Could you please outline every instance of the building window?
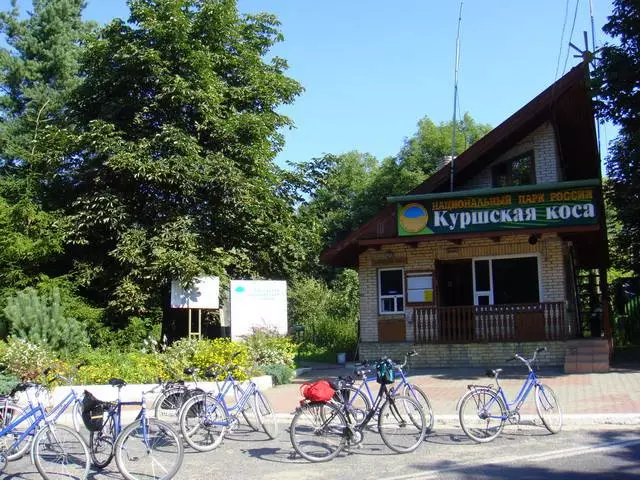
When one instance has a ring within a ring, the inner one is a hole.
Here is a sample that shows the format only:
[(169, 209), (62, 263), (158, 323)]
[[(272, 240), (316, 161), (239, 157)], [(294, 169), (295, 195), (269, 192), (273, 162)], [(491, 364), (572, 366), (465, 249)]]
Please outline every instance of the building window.
[(540, 299), (540, 293), (537, 256), (482, 259), (474, 259), (474, 304), (479, 305), (539, 303)]
[(407, 273), (406, 278), (407, 305), (429, 303), (433, 303), (433, 273)]
[(379, 314), (386, 314), (400, 313), (404, 312), (404, 294), (403, 269), (380, 269), (378, 273), (379, 303)]
[(504, 187), (535, 184), (535, 174), (533, 152), (529, 152), (519, 156), (500, 163), (492, 167), (493, 187)]

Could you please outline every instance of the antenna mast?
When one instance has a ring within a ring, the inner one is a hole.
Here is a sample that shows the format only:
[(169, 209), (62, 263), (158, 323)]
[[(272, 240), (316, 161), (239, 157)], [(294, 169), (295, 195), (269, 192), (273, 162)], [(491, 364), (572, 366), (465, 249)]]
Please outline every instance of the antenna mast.
[(453, 110), (452, 133), (452, 141), (450, 167), (450, 191), (454, 191), (454, 175), (455, 165), (456, 143), (456, 116), (458, 92), (458, 81), (459, 61), (460, 39), (460, 29), (462, 17), (463, 3), (461, 1), (460, 5), (456, 43), (455, 69), (454, 74), (454, 99)]

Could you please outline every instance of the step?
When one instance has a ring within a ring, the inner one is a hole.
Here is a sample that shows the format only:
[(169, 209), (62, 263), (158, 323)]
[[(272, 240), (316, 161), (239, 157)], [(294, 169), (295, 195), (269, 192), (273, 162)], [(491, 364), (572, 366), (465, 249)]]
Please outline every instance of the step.
[(565, 362), (564, 369), (565, 373), (605, 373), (609, 372), (610, 367), (608, 361), (606, 362)]

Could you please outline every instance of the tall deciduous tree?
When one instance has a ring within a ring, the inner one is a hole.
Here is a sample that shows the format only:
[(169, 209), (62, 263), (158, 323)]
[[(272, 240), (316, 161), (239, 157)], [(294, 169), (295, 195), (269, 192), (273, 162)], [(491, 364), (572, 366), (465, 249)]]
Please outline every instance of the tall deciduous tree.
[[(613, 239), (616, 247), (612, 252), (614, 263), (623, 268), (629, 268), (640, 276), (640, 64), (640, 4), (635, 0), (614, 0), (613, 12), (603, 30), (618, 41), (617, 44), (606, 44), (602, 49), (594, 74), (595, 91), (597, 95), (596, 105), (601, 117), (611, 121), (620, 127), (620, 133), (617, 139), (612, 143), (607, 160), (607, 172), (609, 179), (608, 196), (617, 213), (617, 219), (620, 223), (620, 229)], [(623, 255), (616, 255), (616, 251), (626, 253)]]
[(284, 175), (272, 162), (283, 141), (280, 130), (291, 125), (290, 120), (276, 111), (280, 105), (291, 103), (302, 90), (299, 84), (285, 75), (286, 61), (277, 57), (264, 60), (271, 47), (281, 39), (277, 19), (270, 14), (239, 15), (235, 0), (129, 0), (130, 20), (113, 20), (89, 46), (82, 65), (84, 80), (72, 104), (77, 127), (66, 131), (74, 149), (65, 155), (63, 169), (73, 179), (72, 226), (68, 236), (74, 247), (77, 276), (97, 298), (109, 304), (115, 311), (139, 315), (158, 303), (160, 290), (173, 278), (186, 281), (200, 274), (281, 277), (294, 270), (305, 254), (289, 191), (282, 187)]

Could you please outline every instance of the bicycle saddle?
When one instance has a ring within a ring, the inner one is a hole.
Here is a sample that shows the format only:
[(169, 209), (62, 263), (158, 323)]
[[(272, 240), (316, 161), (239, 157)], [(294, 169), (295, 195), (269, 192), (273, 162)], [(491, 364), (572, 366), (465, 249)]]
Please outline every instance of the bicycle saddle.
[(486, 371), (486, 376), (490, 377), (494, 377), (499, 375), (503, 370), (504, 369), (499, 368), (497, 369), (490, 369)]
[(191, 367), (187, 367), (189, 368), (185, 368), (183, 372), (186, 375), (193, 375), (195, 373), (195, 369)]
[(116, 378), (112, 378), (108, 380), (109, 385), (116, 387), (121, 388), (126, 385), (126, 382), (124, 380)]

